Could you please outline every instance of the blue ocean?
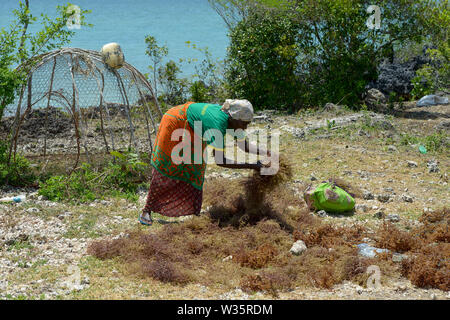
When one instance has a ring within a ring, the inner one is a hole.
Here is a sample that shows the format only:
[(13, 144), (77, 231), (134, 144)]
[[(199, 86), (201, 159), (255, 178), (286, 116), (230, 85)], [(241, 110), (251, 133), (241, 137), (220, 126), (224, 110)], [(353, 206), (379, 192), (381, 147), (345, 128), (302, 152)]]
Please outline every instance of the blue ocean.
[[(169, 54), (165, 61), (173, 60), (177, 62), (181, 59), (203, 59), (203, 55), (196, 50), (187, 47), (186, 40), (202, 48), (207, 47), (214, 59), (224, 59), (228, 45), (227, 28), (220, 16), (211, 8), (207, 0), (72, 0), (69, 2), (85, 10), (93, 10), (87, 17), (87, 22), (93, 24), (93, 27), (83, 27), (79, 30), (73, 29), (76, 33), (68, 47), (76, 47), (93, 50), (100, 50), (105, 43), (116, 42), (120, 44), (125, 55), (126, 61), (134, 66), (143, 73), (149, 72), (148, 67), (150, 61), (145, 52), (146, 48), (144, 39), (147, 34), (155, 37), (159, 45), (166, 45), (169, 49)], [(30, 0), (30, 9), (32, 14), (39, 17), (40, 13), (44, 13), (51, 17), (56, 17), (56, 6), (66, 4), (66, 1), (56, 0)], [(0, 28), (8, 27), (14, 18), (12, 10), (18, 8), (18, 0), (0, 0)], [(193, 75), (194, 71), (194, 64), (182, 63), (183, 76)], [(37, 22), (30, 27), (31, 32), (39, 31), (41, 27)]]

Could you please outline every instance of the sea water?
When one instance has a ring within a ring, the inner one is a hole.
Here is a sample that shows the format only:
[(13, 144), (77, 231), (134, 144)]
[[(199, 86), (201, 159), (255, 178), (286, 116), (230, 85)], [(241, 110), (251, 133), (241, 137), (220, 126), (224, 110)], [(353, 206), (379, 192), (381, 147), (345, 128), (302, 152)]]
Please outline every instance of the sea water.
[[(205, 56), (196, 50), (187, 47), (186, 40), (202, 48), (207, 47), (214, 59), (224, 59), (229, 41), (227, 37), (227, 28), (220, 16), (212, 9), (207, 0), (72, 0), (69, 2), (85, 10), (93, 10), (87, 17), (86, 22), (95, 25), (91, 27), (82, 27), (78, 30), (74, 29), (75, 35), (66, 47), (75, 47), (93, 50), (100, 50), (103, 45), (112, 42), (116, 42), (120, 44), (125, 55), (125, 60), (143, 73), (149, 72), (150, 59), (146, 54), (145, 36), (150, 35), (155, 37), (159, 45), (167, 45), (169, 54), (165, 61), (173, 60), (178, 63), (180, 59), (195, 59), (202, 60)], [(57, 16), (56, 5), (65, 5), (68, 1), (54, 0), (30, 0), (30, 9), (32, 14), (39, 18), (40, 13), (45, 13), (51, 18)], [(13, 10), (19, 7), (19, 0), (0, 0), (0, 28), (9, 29), (9, 25), (14, 19)], [(189, 76), (195, 73), (194, 64), (183, 63), (181, 66), (184, 76)], [(30, 32), (36, 32), (43, 27), (36, 21), (30, 28)]]

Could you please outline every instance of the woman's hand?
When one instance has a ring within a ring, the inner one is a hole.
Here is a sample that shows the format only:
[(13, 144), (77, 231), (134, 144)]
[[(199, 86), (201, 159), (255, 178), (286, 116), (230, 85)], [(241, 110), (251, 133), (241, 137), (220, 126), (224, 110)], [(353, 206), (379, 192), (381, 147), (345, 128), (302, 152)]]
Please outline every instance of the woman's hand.
[(254, 166), (253, 169), (258, 171), (258, 172), (263, 168), (269, 168), (271, 164), (270, 162), (266, 164), (261, 162), (261, 161), (258, 160), (256, 164), (252, 165)]

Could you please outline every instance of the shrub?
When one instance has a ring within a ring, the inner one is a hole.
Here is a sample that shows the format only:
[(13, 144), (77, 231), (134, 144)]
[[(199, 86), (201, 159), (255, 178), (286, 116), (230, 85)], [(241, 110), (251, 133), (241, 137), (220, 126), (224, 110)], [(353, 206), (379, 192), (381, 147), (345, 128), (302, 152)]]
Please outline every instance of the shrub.
[[(191, 96), (190, 100), (197, 102), (206, 102), (222, 104), (228, 96), (227, 86), (224, 79), (224, 68), (223, 61), (215, 59), (213, 59), (212, 55), (208, 48), (201, 48), (187, 40), (186, 45), (202, 54), (204, 58), (194, 66), (196, 72), (190, 81), (191, 85), (190, 88)], [(188, 59), (189, 64), (197, 59)]]
[(181, 70), (177, 63), (171, 60), (162, 67), (158, 68), (158, 78), (162, 88), (164, 92), (158, 97), (166, 103), (172, 105), (178, 105), (184, 103), (186, 99), (186, 95), (188, 86), (188, 80), (185, 78), (179, 78), (179, 74), (181, 73)]
[[(415, 43), (438, 34), (442, 42), (447, 28), (441, 28), (448, 25), (448, 1), (435, 2), (406, 0), (399, 1), (385, 0), (376, 3), (381, 9), (381, 22), (380, 29), (368, 29), (366, 22), (370, 16), (366, 11), (372, 2), (364, 0), (314, 0), (298, 1), (276, 0), (242, 1), (210, 0), (214, 7), (225, 20), (230, 28), (230, 42), (227, 61), (227, 79), (234, 95), (245, 97), (261, 108), (268, 105), (279, 107), (288, 107), (292, 112), (301, 107), (322, 105), (327, 102), (340, 103), (354, 107), (359, 104), (361, 96), (367, 84), (377, 78), (377, 65), (387, 58), (392, 58), (395, 49), (406, 43)], [(237, 11), (242, 20), (232, 19), (234, 23), (228, 23)]]
[(256, 108), (261, 108), (265, 106), (274, 106), (282, 108), (291, 108), (297, 104), (297, 92), (299, 87), (295, 72), (298, 66), (296, 49), (299, 26), (291, 17), (269, 11), (255, 11), (244, 20), (240, 22), (230, 31), (230, 45), (228, 49), (226, 78), (233, 96), (245, 98), (251, 101)]
[(138, 155), (130, 152), (124, 154), (114, 151), (110, 153), (117, 158), (115, 162), (109, 161), (105, 167), (99, 170), (93, 168), (90, 164), (83, 163), (79, 169), (73, 172), (70, 176), (64, 175), (54, 176), (40, 183), (39, 193), (54, 201), (73, 201), (82, 203), (91, 201), (97, 198), (102, 198), (106, 195), (132, 198), (136, 198), (136, 194), (137, 188), (145, 182), (149, 173), (147, 170), (148, 164), (141, 162)]
[(208, 90), (205, 85), (204, 82), (200, 81), (195, 81), (191, 85), (189, 90), (191, 94), (191, 101), (199, 102), (200, 103), (209, 101), (208, 92)]
[(9, 145), (2, 141), (0, 143), (0, 185), (9, 185), (17, 187), (26, 186), (32, 184), (36, 178), (32, 171), (30, 163), (27, 159), (17, 153), (15, 157), (11, 155), (11, 159), (9, 162)]

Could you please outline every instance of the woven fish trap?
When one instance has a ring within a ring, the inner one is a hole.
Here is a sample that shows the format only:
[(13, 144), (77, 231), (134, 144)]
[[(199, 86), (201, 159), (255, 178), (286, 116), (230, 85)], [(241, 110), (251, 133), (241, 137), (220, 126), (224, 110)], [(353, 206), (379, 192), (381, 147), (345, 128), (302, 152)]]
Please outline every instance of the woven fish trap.
[(130, 151), (151, 153), (158, 126), (162, 116), (161, 108), (150, 84), (142, 73), (131, 65), (125, 62), (120, 69), (113, 69), (103, 62), (100, 52), (75, 48), (64, 48), (38, 56), (29, 71), (27, 81), (11, 104), (6, 106), (3, 119), (0, 125), (0, 134), (2, 139), (8, 139), (10, 143), (9, 157), (14, 157), (18, 151), (30, 156), (46, 157), (52, 155), (61, 155), (74, 158), (74, 169), (78, 164), (81, 156), (90, 162), (92, 155), (109, 153), (113, 151)]

